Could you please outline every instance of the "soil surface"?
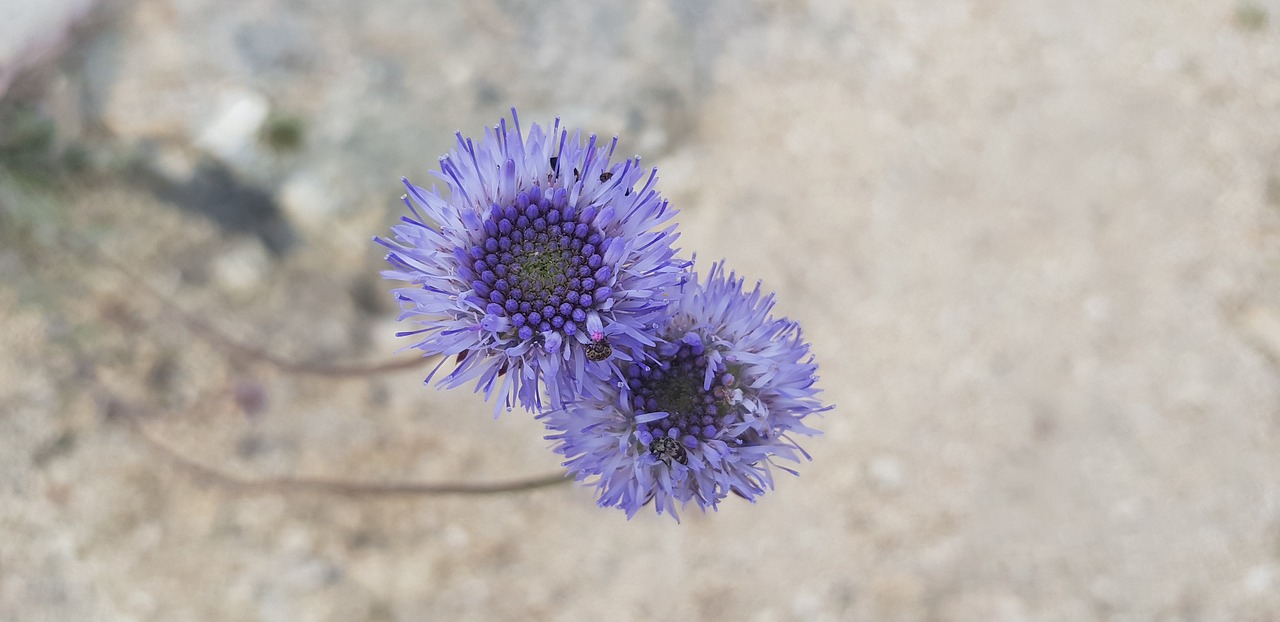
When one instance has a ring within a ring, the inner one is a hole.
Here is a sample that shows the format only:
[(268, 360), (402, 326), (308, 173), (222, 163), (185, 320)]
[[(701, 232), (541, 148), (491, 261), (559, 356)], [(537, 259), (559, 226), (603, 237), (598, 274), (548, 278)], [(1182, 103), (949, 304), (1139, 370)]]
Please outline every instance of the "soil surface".
[[(896, 0), (421, 2), (147, 0), (89, 3), (49, 1), (3, 49), (25, 64), (0, 106), (0, 620), (768, 620), (1107, 621), (1280, 620), (1280, 2)], [(719, 259), (779, 294), (777, 312), (801, 322), (819, 362), (824, 397), (835, 405), (804, 446), (814, 457), (753, 504), (730, 499), (716, 513), (684, 512), (682, 520), (596, 508), (590, 489), (576, 484), (491, 496), (362, 495), (258, 480), (297, 476), (377, 482), (486, 482), (558, 472), (540, 424), (522, 411), (495, 418), (477, 394), (422, 386), (431, 364), (403, 352), (376, 236), (401, 216), (401, 176), (426, 184), (457, 130), (473, 136), (517, 106), (524, 123), (553, 120), (619, 140), (659, 170), (661, 189), (680, 211), (681, 245), (704, 268)], [(324, 369), (408, 360), (403, 369), (326, 375)], [(191, 468), (196, 463), (240, 479), (241, 486)]]

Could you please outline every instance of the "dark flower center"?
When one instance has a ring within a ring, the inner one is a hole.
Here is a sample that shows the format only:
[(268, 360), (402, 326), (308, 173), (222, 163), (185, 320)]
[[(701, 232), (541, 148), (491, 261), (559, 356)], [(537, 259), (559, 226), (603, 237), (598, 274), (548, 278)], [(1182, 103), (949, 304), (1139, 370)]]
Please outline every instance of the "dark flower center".
[(519, 195), (514, 203), (503, 207), (492, 206), (483, 224), (486, 237), (468, 250), (473, 290), (485, 301), (487, 313), (508, 318), (515, 333), (521, 340), (529, 340), (536, 334), (553, 330), (573, 335), (586, 329), (587, 312), (599, 306), (613, 294), (607, 284), (614, 270), (604, 262), (605, 249), (613, 241), (591, 224), (598, 210), (590, 206), (580, 213), (572, 206), (568, 206), (565, 192), (545, 193), (535, 188)]
[(681, 460), (685, 452), (674, 447), (673, 441), (688, 449), (696, 448), (700, 441), (716, 438), (730, 410), (729, 400), (735, 380), (722, 363), (714, 370), (710, 389), (703, 389), (708, 358), (701, 342), (691, 344), (682, 342), (671, 356), (656, 355), (658, 360), (647, 367), (632, 363), (627, 370), (627, 379), (633, 411), (637, 413), (668, 412), (668, 416), (659, 420), (637, 424), (637, 436), (659, 457)]

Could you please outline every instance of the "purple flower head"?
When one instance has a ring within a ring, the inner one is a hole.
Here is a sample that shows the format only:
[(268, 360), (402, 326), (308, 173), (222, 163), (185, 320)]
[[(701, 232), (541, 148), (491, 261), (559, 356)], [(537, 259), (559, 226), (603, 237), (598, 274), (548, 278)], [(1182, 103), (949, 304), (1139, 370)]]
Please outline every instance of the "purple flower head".
[(774, 462), (776, 458), (796, 462), (810, 457), (791, 439), (792, 434), (811, 435), (819, 433), (804, 423), (806, 417), (827, 410), (817, 398), (815, 364), (796, 322), (770, 317), (774, 295), (762, 295), (759, 283), (751, 293), (743, 292), (743, 281), (716, 263), (704, 284), (692, 279), (673, 306), (667, 323), (656, 335), (664, 339), (646, 349), (645, 355), (621, 366), (623, 380), (604, 389), (599, 397), (585, 397), (540, 415), (566, 465), (579, 481), (594, 480), (601, 506), (622, 508), (629, 518), (651, 501), (659, 514), (667, 510), (678, 519), (676, 506), (695, 501), (700, 509), (713, 508), (730, 493), (752, 500), (773, 486), (771, 466), (795, 472)]
[(487, 400), (496, 394), (495, 412), (519, 404), (530, 410), (542, 409), (544, 392), (557, 407), (564, 397), (591, 392), (643, 349), (655, 345), (651, 329), (667, 315), (667, 308), (685, 277), (686, 262), (674, 260), (675, 224), (666, 224), (676, 212), (654, 189), (657, 170), (643, 171), (638, 157), (611, 164), (618, 138), (601, 144), (593, 134), (583, 142), (579, 131), (561, 128), (558, 118), (549, 131), (534, 123), (525, 136), (513, 109), (511, 127), (504, 119), (477, 143), (458, 134), (455, 148), (441, 160), (437, 175), (449, 188), (447, 196), (408, 183), (405, 201), (413, 215), (394, 227), (395, 240), (376, 239), (389, 249), (384, 277), (410, 283), (393, 291), (402, 306), (401, 318), (420, 327), (399, 335), (413, 335), (425, 355), (442, 354), (457, 364), (438, 383), (447, 389), (474, 381)]

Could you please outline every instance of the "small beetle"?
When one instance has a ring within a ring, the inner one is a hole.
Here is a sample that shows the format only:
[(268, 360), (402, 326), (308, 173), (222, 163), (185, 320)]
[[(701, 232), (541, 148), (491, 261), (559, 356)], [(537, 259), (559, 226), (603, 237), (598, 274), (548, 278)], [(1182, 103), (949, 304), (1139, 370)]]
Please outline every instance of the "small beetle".
[(687, 465), (687, 452), (680, 442), (675, 439), (666, 436), (662, 436), (653, 440), (649, 447), (652, 454), (656, 456), (669, 466), (672, 459), (683, 465)]
[(596, 362), (602, 361), (608, 358), (612, 353), (612, 348), (609, 342), (602, 337), (601, 339), (585, 345), (586, 358), (591, 361)]

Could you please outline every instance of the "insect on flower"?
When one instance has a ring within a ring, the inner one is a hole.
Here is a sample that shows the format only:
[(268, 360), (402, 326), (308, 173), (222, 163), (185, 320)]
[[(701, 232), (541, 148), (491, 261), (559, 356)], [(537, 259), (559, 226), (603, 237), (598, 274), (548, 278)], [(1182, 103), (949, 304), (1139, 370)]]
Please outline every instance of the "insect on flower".
[(551, 432), (548, 436), (576, 479), (596, 486), (600, 506), (619, 507), (630, 517), (651, 502), (658, 513), (671, 512), (691, 502), (706, 511), (730, 493), (751, 500), (773, 487), (772, 466), (795, 474), (777, 460), (796, 462), (810, 458), (791, 436), (818, 434), (804, 419), (830, 409), (817, 398), (816, 366), (796, 322), (770, 317), (775, 296), (762, 294), (759, 283), (750, 293), (743, 290), (743, 281), (716, 263), (704, 283), (693, 279), (685, 284), (666, 321), (657, 328), (658, 343), (645, 349), (644, 356), (621, 365), (623, 381), (604, 386), (599, 397), (583, 396), (539, 416)]
[(683, 465), (688, 465), (687, 453), (685, 449), (681, 446), (680, 442), (672, 438), (666, 436), (662, 436), (654, 439), (649, 445), (649, 449), (652, 454), (656, 456), (669, 466), (672, 459)]
[(588, 360), (595, 361), (602, 361), (608, 359), (612, 352), (612, 347), (607, 339), (603, 338), (599, 340), (590, 342), (585, 345), (585, 354)]

